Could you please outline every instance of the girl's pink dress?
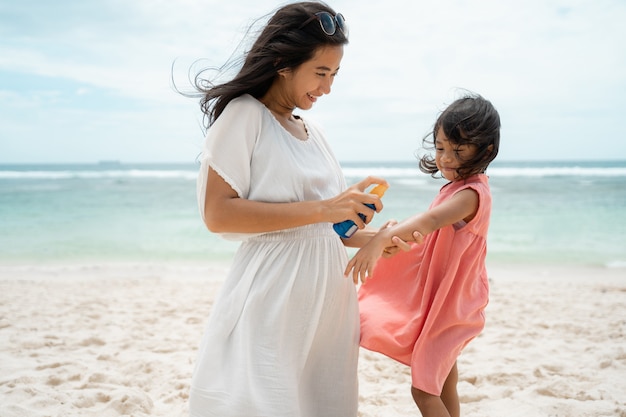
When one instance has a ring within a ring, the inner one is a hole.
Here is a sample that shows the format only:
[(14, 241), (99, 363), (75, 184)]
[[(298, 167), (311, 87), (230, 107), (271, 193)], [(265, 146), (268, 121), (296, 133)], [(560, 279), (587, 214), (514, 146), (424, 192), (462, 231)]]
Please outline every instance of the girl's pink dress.
[(409, 252), (401, 252), (391, 258), (382, 258), (377, 262), (372, 278), (359, 288), (359, 301), (361, 325), (361, 347), (379, 352), (411, 367), (413, 387), (434, 395), (440, 396), (445, 381), (462, 349), (483, 330), (485, 321), (484, 310), (488, 302), (488, 280), (485, 264), (487, 234), (492, 203), (487, 175), (479, 174), (462, 181), (453, 182), (444, 186), (431, 205), (437, 206), (460, 190), (471, 188), (479, 194), (479, 207), (476, 215), (469, 223), (446, 226), (426, 236), (422, 245), (414, 245)]

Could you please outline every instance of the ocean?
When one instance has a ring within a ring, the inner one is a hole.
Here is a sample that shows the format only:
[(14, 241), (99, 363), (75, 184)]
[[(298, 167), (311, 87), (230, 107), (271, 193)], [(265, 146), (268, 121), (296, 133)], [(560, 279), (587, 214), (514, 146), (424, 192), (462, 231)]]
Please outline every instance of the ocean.
[[(198, 164), (134, 164), (105, 162), (91, 165), (0, 165), (0, 262), (7, 264), (37, 264), (82, 262), (181, 262), (228, 261), (239, 243), (224, 240), (206, 230), (199, 216), (195, 193)], [(493, 209), (488, 241), (488, 262), (523, 264), (590, 265), (626, 269), (626, 161), (596, 162), (495, 162), (488, 169), (493, 198)], [(391, 186), (383, 198), (384, 209), (372, 222), (376, 227), (392, 217), (399, 220), (426, 209), (445, 181), (420, 173), (415, 161), (404, 162), (363, 162), (342, 164), (348, 184), (353, 184), (369, 174), (387, 178)]]

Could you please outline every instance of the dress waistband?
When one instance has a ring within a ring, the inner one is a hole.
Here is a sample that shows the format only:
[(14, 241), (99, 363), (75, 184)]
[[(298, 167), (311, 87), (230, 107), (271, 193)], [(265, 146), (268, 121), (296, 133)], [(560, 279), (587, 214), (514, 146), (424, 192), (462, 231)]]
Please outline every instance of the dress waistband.
[(253, 236), (248, 240), (255, 241), (276, 241), (293, 240), (317, 238), (338, 237), (331, 225), (331, 223), (317, 223), (298, 227), (265, 233)]

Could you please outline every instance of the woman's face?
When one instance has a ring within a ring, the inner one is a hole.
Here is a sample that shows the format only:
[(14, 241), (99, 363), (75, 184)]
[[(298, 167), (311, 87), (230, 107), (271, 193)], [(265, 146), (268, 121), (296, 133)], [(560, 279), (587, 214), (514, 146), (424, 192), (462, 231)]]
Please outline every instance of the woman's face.
[(283, 88), (284, 98), (290, 101), (293, 107), (297, 107), (304, 110), (309, 110), (321, 95), (330, 94), (333, 81), (338, 72), (343, 54), (343, 46), (339, 45), (328, 45), (318, 48), (313, 57), (313, 58), (294, 69), (286, 70), (281, 74), (284, 78)]
[(437, 167), (445, 179), (449, 181), (456, 181), (459, 177), (457, 170), (461, 166), (463, 162), (473, 158), (476, 152), (476, 147), (472, 145), (456, 145), (450, 142), (446, 136), (442, 128), (440, 127), (437, 132), (435, 143), (435, 160)]

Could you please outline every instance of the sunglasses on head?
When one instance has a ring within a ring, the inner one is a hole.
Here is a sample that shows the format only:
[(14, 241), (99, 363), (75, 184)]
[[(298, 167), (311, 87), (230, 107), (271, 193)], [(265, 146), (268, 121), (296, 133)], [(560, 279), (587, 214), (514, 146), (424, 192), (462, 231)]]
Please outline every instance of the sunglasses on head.
[(341, 13), (338, 13), (334, 16), (328, 12), (321, 11), (323, 12), (317, 12), (300, 26), (300, 29), (304, 27), (308, 24), (315, 19), (319, 21), (321, 28), (326, 35), (331, 36), (335, 34), (338, 28), (347, 38), (348, 34), (348, 29), (346, 24), (345, 19)]

